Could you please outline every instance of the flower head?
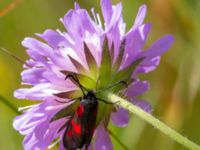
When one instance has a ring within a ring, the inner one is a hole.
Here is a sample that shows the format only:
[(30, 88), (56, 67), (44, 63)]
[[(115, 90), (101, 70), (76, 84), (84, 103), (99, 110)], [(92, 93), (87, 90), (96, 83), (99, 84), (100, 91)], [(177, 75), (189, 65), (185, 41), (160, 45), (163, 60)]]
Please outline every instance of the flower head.
[[(109, 0), (101, 0), (101, 5), (104, 21), (103, 25), (99, 16), (92, 10), (93, 17), (90, 17), (88, 13), (85, 9), (81, 9), (77, 3), (75, 3), (75, 8), (68, 12), (61, 21), (68, 32), (54, 31), (49, 29), (41, 34), (37, 34), (43, 41), (32, 38), (25, 38), (22, 43), (27, 49), (27, 54), (31, 57), (26, 62), (24, 66), (25, 70), (21, 73), (23, 85), (28, 85), (28, 87), (15, 90), (14, 96), (20, 99), (38, 100), (40, 104), (32, 105), (14, 120), (14, 128), (20, 132), (25, 138), (23, 143), (26, 150), (38, 149), (45, 149), (53, 144), (53, 142), (58, 141), (60, 150), (65, 149), (63, 143), (63, 135), (66, 129), (65, 125), (76, 110), (80, 102), (79, 100), (71, 100), (83, 96), (79, 86), (70, 78), (65, 79), (67, 75), (75, 75), (78, 79), (81, 85), (90, 90), (96, 90), (96, 85), (100, 92), (105, 89), (116, 92), (126, 97), (132, 102), (150, 113), (151, 109), (149, 104), (142, 100), (138, 100), (137, 96), (145, 92), (149, 86), (147, 81), (140, 81), (137, 77), (138, 74), (150, 72), (159, 64), (160, 56), (171, 46), (173, 39), (170, 35), (164, 36), (153, 44), (148, 49), (144, 50), (144, 45), (151, 27), (149, 23), (142, 24), (146, 13), (146, 5), (140, 7), (132, 28), (125, 34), (125, 25), (122, 15), (122, 7), (121, 3), (112, 6)], [(106, 130), (109, 122), (110, 118), (114, 124), (121, 127), (127, 125), (129, 119), (129, 115), (127, 111), (121, 108), (117, 108), (114, 106), (99, 102), (94, 138), (91, 143), (89, 149), (93, 147), (98, 150), (107, 149), (113, 149), (111, 141)], [(125, 81), (128, 85), (127, 89), (121, 85), (108, 88), (120, 81)], [(101, 98), (101, 92), (97, 95)]]

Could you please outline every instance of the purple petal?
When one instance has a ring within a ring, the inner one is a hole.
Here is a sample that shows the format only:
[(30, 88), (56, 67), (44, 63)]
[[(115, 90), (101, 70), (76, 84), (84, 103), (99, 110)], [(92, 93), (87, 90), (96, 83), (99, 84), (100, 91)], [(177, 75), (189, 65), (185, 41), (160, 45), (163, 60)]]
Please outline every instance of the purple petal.
[(50, 71), (44, 68), (39, 68), (35, 67), (37, 68), (32, 68), (24, 70), (21, 74), (22, 79), (22, 83), (30, 85), (28, 84), (36, 85), (44, 83), (50, 83), (59, 90), (66, 90), (66, 87), (73, 86), (73, 83), (69, 80), (64, 80), (66, 76), (59, 71), (60, 72), (54, 72), (50, 70)]
[(122, 4), (120, 3), (116, 5), (113, 11), (113, 12), (110, 22), (106, 27), (106, 31), (104, 32), (107, 32), (113, 28), (114, 26), (115, 28), (115, 26), (119, 21), (122, 15)]
[(74, 3), (74, 7), (76, 10), (80, 9), (80, 5), (76, 2)]
[(113, 150), (113, 148), (111, 140), (108, 133), (105, 129), (103, 125), (101, 123), (96, 131), (96, 137), (95, 146), (95, 150)]
[(77, 9), (79, 10), (70, 10), (64, 17), (63, 22), (65, 26), (68, 31), (69, 35), (74, 41), (74, 43), (78, 43), (80, 44), (76, 44), (73, 48), (77, 54), (78, 52), (79, 54), (79, 61), (87, 70), (87, 64), (84, 58), (85, 58), (85, 56), (83, 46), (83, 40), (87, 42), (86, 43), (90, 49), (95, 59), (96, 59), (98, 63), (100, 60), (99, 55), (100, 57), (100, 53), (99, 48), (101, 51), (100, 44), (100, 39), (99, 35), (102, 34), (102, 30), (90, 17), (86, 10), (82, 9)]
[(128, 88), (125, 92), (125, 93), (128, 97), (132, 98), (130, 97), (134, 97), (142, 94), (148, 90), (149, 88), (149, 83), (146, 81), (134, 81), (131, 85), (130, 84)]
[(90, 33), (98, 33), (99, 31), (99, 30), (97, 26), (93, 20), (91, 19), (86, 10), (80, 9), (76, 10), (70, 10), (64, 17), (63, 22), (70, 35), (75, 39), (78, 38), (84, 38), (82, 37), (86, 36), (86, 31)]
[(15, 91), (14, 94), (15, 97), (20, 99), (24, 99), (39, 100), (45, 100), (45, 98), (52, 97), (54, 93), (57, 93), (57, 90), (54, 90), (52, 89), (50, 84), (48, 83), (40, 83), (42, 84), (37, 84), (37, 85), (29, 89), (29, 88), (20, 89)]
[[(93, 143), (90, 143), (90, 144), (87, 150), (93, 150), (93, 149), (92, 146), (93, 148)], [(84, 149), (83, 148), (83, 150), (84, 150)]]
[(121, 41), (122, 40), (125, 33), (125, 27), (126, 27), (124, 22), (123, 21), (122, 13), (121, 10), (122, 12), (122, 7), (121, 3), (120, 3), (115, 6), (113, 6), (113, 11), (110, 22), (108, 23), (110, 24), (106, 24), (105, 29), (105, 33), (107, 34), (106, 36), (108, 37), (109, 41), (109, 46), (111, 47), (112, 44), (114, 44), (114, 56), (112, 56), (113, 58), (113, 62), (115, 61), (119, 53), (119, 48)]
[[(54, 69), (57, 71), (62, 70), (66, 70), (68, 71), (77, 73), (78, 71), (75, 66), (71, 61), (68, 56), (63, 57), (61, 54), (54, 53), (53, 57), (51, 59), (52, 63), (54, 64), (51, 66), (58, 69)], [(79, 58), (78, 60), (80, 60)], [(52, 67), (51, 69), (53, 69)]]
[[(38, 65), (43, 67), (50, 68), (51, 65), (55, 68), (53, 69), (57, 68), (57, 70), (68, 70), (73, 72), (77, 72), (76, 68), (74, 66), (68, 57), (66, 55), (65, 57), (60, 54), (62, 53), (59, 53), (53, 52), (51, 48), (45, 46), (47, 45), (43, 44), (45, 43), (39, 42), (30, 38), (26, 38), (23, 43), (25, 45), (29, 48), (27, 51), (28, 55), (36, 61)], [(30, 42), (29, 44), (27, 43)], [(45, 48), (46, 47), (46, 50)]]
[(136, 29), (132, 29), (126, 36), (125, 38), (126, 40), (125, 53), (125, 57), (126, 55), (129, 57), (125, 58), (125, 65), (124, 63), (123, 68), (130, 64), (130, 62), (131, 64), (138, 53), (139, 53), (144, 46), (145, 43), (149, 32), (151, 28), (151, 24), (145, 24), (140, 27)]
[(28, 110), (22, 115), (16, 117), (14, 121), (13, 125), (16, 130), (19, 130), (20, 133), (26, 135), (26, 136), (23, 142), (25, 149), (46, 149), (56, 137), (58, 137), (62, 134), (57, 132), (60, 127), (66, 122), (66, 119), (61, 119), (57, 121), (50, 123), (50, 120), (58, 110), (63, 108), (64, 106), (57, 105), (55, 101), (49, 101), (51, 100), (48, 101), (34, 106)]
[(174, 39), (171, 35), (167, 35), (165, 36), (164, 36), (155, 42), (148, 50), (144, 52), (144, 56), (146, 57), (150, 57), (150, 58), (162, 55), (164, 52), (170, 48), (174, 40)]
[(149, 113), (153, 112), (152, 111), (152, 107), (151, 106), (147, 101), (143, 100), (133, 100), (132, 102), (136, 105), (141, 108), (145, 111)]
[(134, 75), (140, 73), (146, 73), (151, 71), (155, 69), (158, 65), (160, 61), (160, 55), (162, 55), (165, 51), (169, 49), (172, 44), (174, 40), (172, 36), (170, 35), (166, 35), (157, 41), (147, 50), (139, 53), (136, 57), (136, 59), (138, 58), (145, 57), (145, 58), (142, 63), (140, 63), (136, 70)]
[(22, 41), (22, 45), (27, 48), (34, 51), (43, 56), (51, 56), (52, 52), (53, 52), (51, 47), (46, 44), (39, 41), (33, 38), (26, 38)]
[(129, 112), (126, 110), (122, 108), (118, 108), (117, 112), (113, 112), (111, 116), (112, 122), (116, 125), (120, 127), (123, 127), (127, 125), (129, 121)]
[(62, 138), (61, 139), (58, 150), (66, 150), (66, 148), (65, 148), (63, 143)]
[(101, 42), (102, 40), (103, 42), (103, 38), (96, 35), (90, 34), (89, 33), (85, 39), (85, 42), (87, 45), (91, 53), (95, 59), (95, 60), (97, 63), (99, 67), (101, 63), (101, 56), (102, 58), (101, 52), (102, 54), (101, 49), (102, 51)]
[[(44, 115), (43, 117), (41, 113), (40, 117), (38, 113), (37, 115), (39, 116), (34, 115), (34, 116), (32, 115), (30, 119), (30, 115), (26, 114), (24, 114), (19, 116), (18, 116), (14, 119), (13, 126), (15, 129), (20, 131), (20, 133), (24, 135), (32, 133), (33, 129), (34, 126), (38, 125), (41, 120), (42, 122), (42, 116), (44, 119)], [(29, 124), (30, 122), (31, 124), (31, 125)]]
[(142, 73), (147, 73), (156, 69), (156, 68), (159, 64), (160, 60), (160, 56), (159, 56), (152, 58), (148, 59), (148, 58), (143, 61), (137, 68), (134, 73), (134, 75), (136, 75)]
[[(34, 146), (38, 141), (34, 136), (33, 132), (31, 135), (30, 133), (27, 137), (26, 135), (23, 142), (24, 149), (29, 150), (33, 150), (34, 148)], [(40, 150), (44, 150), (44, 148), (40, 147), (42, 149)], [(27, 142), (30, 141), (29, 143)], [(27, 143), (29, 144), (26, 144)]]
[(112, 6), (109, 0), (101, 0), (101, 7), (104, 19), (104, 20), (107, 26), (108, 24), (109, 26), (110, 22), (112, 15), (113, 11)]
[(42, 34), (36, 34), (48, 42), (48, 45), (49, 43), (52, 47), (57, 48), (60, 44), (61, 42), (64, 43), (68, 41), (62, 36), (58, 33), (52, 30), (49, 29), (47, 30)]
[(49, 81), (47, 80), (43, 77), (43, 75), (46, 70), (47, 69), (41, 68), (34, 68), (25, 70), (21, 73), (22, 79), (22, 81), (25, 83), (32, 84), (35, 85), (33, 84), (45, 83)]
[[(109, 40), (109, 43), (110, 47), (114, 44), (114, 55), (112, 56), (113, 58), (113, 62), (115, 62), (117, 57), (119, 53), (119, 50), (121, 49), (119, 49), (121, 41), (121, 39), (122, 35), (121, 35), (119, 26), (114, 26), (109, 32), (109, 34), (107, 36)], [(110, 49), (112, 48), (109, 49), (112, 50)]]
[(37, 65), (40, 66), (48, 66), (48, 63), (43, 55), (39, 54), (38, 51), (33, 50), (29, 49), (25, 51), (28, 53), (27, 54), (31, 57), (33, 61), (37, 62)]
[(139, 9), (139, 10), (134, 23), (134, 28), (136, 28), (140, 26), (140, 24), (141, 26), (143, 22), (146, 15), (146, 8), (147, 10), (146, 5), (142, 5)]
[(54, 138), (56, 138), (57, 134), (56, 135), (57, 130), (60, 126), (58, 125), (54, 127), (56, 128), (51, 128), (51, 130), (48, 130), (49, 126), (48, 122), (44, 122), (39, 125), (37, 126), (36, 127), (32, 133), (26, 136), (23, 142), (25, 149), (35, 149), (39, 148), (40, 149), (44, 149), (44, 150), (50, 145)]

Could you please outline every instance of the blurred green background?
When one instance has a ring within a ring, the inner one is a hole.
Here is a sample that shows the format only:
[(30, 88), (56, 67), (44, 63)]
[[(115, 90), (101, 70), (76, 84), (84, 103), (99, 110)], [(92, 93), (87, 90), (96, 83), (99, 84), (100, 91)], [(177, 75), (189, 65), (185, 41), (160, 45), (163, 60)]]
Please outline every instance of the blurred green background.
[[(127, 23), (127, 30), (131, 27), (138, 9), (141, 4), (146, 3), (148, 7), (147, 17), (145, 22), (151, 22), (153, 26), (149, 36), (147, 46), (161, 36), (168, 33), (173, 34), (176, 39), (171, 49), (162, 57), (161, 62), (157, 70), (141, 77), (143, 79), (149, 80), (151, 84), (151, 88), (142, 98), (146, 99), (153, 105), (153, 115), (195, 142), (200, 144), (200, 66), (200, 4), (200, 0), (122, 0), (124, 21)], [(24, 60), (28, 58), (23, 47), (20, 45), (23, 38), (29, 36), (34, 36), (34, 33), (41, 33), (47, 28), (64, 30), (64, 28), (58, 20), (73, 6), (74, 1), (66, 0), (17, 0), (13, 5), (9, 5), (14, 1), (10, 0), (0, 0), (0, 15), (4, 15), (0, 17), (0, 46), (7, 49)], [(132, 114), (130, 123), (126, 128), (119, 128), (111, 125), (110, 128), (125, 145), (131, 150), (185, 150), (185, 148), (173, 141), (151, 126)], [(13, 91), (20, 87), (20, 73), (22, 70), (22, 65), (0, 51), (0, 94), (8, 99), (16, 108), (24, 106), (31, 102), (23, 100), (18, 100), (13, 97)], [(12, 124), (13, 119), (17, 114), (0, 101), (0, 150), (23, 150), (22, 142), (23, 137), (13, 129)], [(89, 9), (94, 6), (96, 12), (100, 12), (100, 0), (77, 0), (81, 6)], [(118, 143), (113, 139), (114, 146), (116, 150), (122, 149)], [(5, 14), (2, 13), (10, 7), (14, 6), (14, 8)], [(112, 3), (117, 3), (119, 0), (113, 0)]]

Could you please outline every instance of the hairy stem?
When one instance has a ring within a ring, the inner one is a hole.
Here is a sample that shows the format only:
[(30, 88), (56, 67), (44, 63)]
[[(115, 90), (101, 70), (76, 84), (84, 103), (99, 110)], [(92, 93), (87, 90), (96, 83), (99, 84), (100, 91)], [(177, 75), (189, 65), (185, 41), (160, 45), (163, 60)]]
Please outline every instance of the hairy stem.
[(104, 96), (108, 99), (113, 103), (115, 103), (120, 106), (141, 118), (146, 121), (153, 126), (168, 136), (172, 139), (179, 143), (185, 147), (191, 150), (200, 150), (200, 146), (199, 146), (185, 137), (180, 134), (165, 124), (150, 114), (146, 112), (137, 106), (134, 105), (128, 101), (112, 93), (107, 93), (109, 92), (105, 93), (104, 92)]

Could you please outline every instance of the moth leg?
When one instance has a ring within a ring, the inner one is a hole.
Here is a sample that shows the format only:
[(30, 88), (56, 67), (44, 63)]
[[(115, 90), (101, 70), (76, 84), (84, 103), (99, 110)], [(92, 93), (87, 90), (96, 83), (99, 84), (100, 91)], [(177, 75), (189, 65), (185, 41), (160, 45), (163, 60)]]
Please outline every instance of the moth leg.
[(128, 85), (125, 81), (119, 81), (105, 88), (100, 90), (100, 91), (104, 91), (110, 89), (111, 89), (121, 84), (123, 84), (127, 89)]
[(79, 81), (76, 75), (74, 74), (70, 74), (66, 76), (65, 79), (66, 81), (68, 78), (72, 78), (79, 86), (79, 87), (81, 90), (84, 96), (86, 95), (84, 91), (84, 90), (87, 91), (88, 91)]
[(99, 100), (107, 104), (116, 104), (114, 103), (108, 102), (100, 98), (96, 98)]

